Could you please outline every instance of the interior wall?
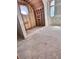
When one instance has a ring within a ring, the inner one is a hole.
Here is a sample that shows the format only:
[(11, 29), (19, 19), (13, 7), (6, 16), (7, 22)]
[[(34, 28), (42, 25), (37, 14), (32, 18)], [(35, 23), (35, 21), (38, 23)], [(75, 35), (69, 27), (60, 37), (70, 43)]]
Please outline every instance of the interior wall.
[(50, 25), (59, 26), (61, 25), (61, 0), (55, 0), (55, 16), (54, 17), (50, 17), (49, 19), (49, 23)]
[(23, 34), (19, 21), (18, 17), (17, 20), (17, 39), (19, 37), (24, 38)]
[(50, 25), (48, 23), (48, 0), (42, 0), (44, 5), (44, 9), (45, 17), (45, 26), (46, 26)]

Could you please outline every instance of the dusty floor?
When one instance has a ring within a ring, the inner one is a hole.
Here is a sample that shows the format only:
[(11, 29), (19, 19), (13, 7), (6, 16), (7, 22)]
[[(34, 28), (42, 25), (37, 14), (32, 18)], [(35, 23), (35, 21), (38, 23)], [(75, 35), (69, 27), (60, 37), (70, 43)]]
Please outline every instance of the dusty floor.
[(28, 35), (33, 32), (37, 30), (38, 29), (43, 28), (41, 27), (34, 27), (34, 28), (27, 30), (27, 33)]
[(59, 27), (55, 27), (49, 26), (51, 27), (46, 27), (42, 29), (44, 30), (39, 30), (38, 32), (26, 39), (19, 42), (18, 41), (17, 48), (17, 53), (19, 58), (22, 59), (61, 59), (61, 31)]

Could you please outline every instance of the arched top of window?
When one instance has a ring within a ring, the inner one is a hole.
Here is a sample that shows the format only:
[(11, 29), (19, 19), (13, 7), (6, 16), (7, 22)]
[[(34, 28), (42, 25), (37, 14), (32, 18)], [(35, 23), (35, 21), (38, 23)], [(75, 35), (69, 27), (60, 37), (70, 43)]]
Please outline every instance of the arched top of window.
[(55, 0), (52, 0), (50, 4), (50, 6), (56, 5), (55, 4)]
[(28, 7), (23, 5), (20, 5), (21, 14), (26, 15), (28, 15)]

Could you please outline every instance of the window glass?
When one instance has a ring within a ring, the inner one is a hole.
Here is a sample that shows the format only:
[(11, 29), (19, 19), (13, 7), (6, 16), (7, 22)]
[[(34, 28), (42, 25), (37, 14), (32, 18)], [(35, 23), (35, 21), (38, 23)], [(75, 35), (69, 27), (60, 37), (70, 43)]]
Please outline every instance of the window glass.
[(50, 10), (50, 14), (52, 18), (54, 15), (54, 13), (55, 9), (53, 5)]
[(55, 13), (55, 0), (52, 0), (50, 4), (50, 16), (53, 17)]
[(28, 10), (27, 6), (21, 5), (20, 6), (21, 14), (26, 15), (28, 15)]
[(55, 0), (51, 1), (51, 2), (50, 6), (55, 5)]

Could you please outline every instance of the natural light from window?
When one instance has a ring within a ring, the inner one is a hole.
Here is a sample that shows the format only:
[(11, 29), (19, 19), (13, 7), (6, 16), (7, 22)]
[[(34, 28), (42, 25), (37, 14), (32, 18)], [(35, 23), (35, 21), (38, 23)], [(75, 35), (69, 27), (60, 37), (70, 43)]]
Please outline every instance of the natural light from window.
[(28, 15), (28, 8), (26, 6), (22, 5), (20, 5), (21, 14), (26, 15)]
[(51, 1), (51, 2), (50, 6), (55, 5), (55, 0)]
[(52, 2), (51, 0), (50, 7), (50, 15), (52, 18), (55, 14), (55, 0), (53, 0)]

